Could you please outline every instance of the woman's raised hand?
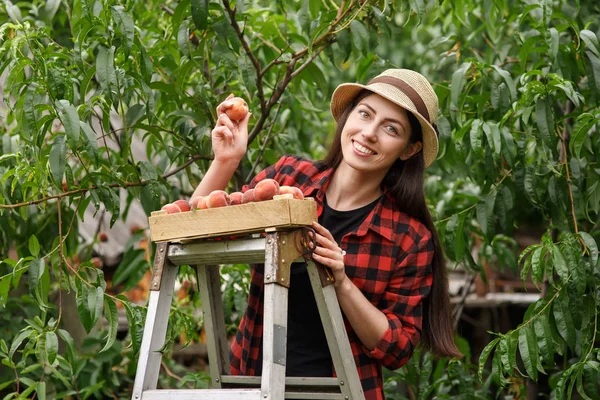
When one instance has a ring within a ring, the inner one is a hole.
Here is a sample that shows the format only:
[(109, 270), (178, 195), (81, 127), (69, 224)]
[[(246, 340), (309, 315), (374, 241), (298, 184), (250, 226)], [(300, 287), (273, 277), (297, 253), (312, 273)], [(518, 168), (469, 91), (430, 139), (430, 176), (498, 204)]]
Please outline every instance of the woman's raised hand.
[(234, 121), (227, 115), (226, 111), (232, 108), (235, 101), (232, 93), (217, 108), (217, 123), (211, 133), (213, 153), (216, 161), (224, 163), (232, 162), (239, 163), (245, 154), (247, 149), (248, 133), (248, 123), (251, 113), (247, 113), (244, 118), (238, 121)]

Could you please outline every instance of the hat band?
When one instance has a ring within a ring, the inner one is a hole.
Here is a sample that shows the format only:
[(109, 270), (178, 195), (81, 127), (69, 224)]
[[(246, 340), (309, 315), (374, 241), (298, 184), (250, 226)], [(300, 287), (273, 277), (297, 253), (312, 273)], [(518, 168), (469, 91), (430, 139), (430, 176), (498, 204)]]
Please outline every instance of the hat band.
[(367, 85), (368, 86), (375, 83), (383, 83), (388, 84), (398, 89), (408, 96), (413, 103), (416, 107), (418, 112), (428, 121), (430, 121), (428, 111), (426, 106), (423, 100), (419, 94), (409, 85), (401, 79), (389, 76), (377, 76), (370, 81)]

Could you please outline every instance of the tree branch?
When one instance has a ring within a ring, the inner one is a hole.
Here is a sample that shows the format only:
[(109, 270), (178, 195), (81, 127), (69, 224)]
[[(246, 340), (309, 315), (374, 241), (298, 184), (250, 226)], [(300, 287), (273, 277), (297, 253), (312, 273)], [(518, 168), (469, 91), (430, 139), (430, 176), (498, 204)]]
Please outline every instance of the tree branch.
[[(34, 205), (46, 202), (52, 199), (61, 199), (65, 197), (70, 197), (71, 195), (82, 194), (90, 191), (99, 189), (101, 187), (95, 186), (91, 186), (91, 187), (73, 190), (62, 193), (58, 195), (48, 196), (41, 199), (25, 202), (7, 205), (3, 204), (0, 204), (0, 209), (13, 209), (25, 206)], [(197, 160), (212, 160), (212, 157), (211, 157), (198, 154), (193, 156), (184, 164), (165, 174), (161, 175), (161, 179), (165, 179), (177, 173)], [(146, 180), (142, 180), (139, 182), (123, 182), (122, 184), (116, 183), (110, 184), (104, 187), (114, 188), (121, 187), (125, 188), (134, 187), (139, 187), (147, 185), (150, 181)]]
[(262, 78), (262, 71), (260, 63), (258, 59), (251, 50), (249, 45), (245, 38), (235, 17), (235, 9), (232, 9), (229, 0), (223, 0), (223, 4), (225, 9), (230, 17), (231, 25), (236, 33), (246, 53), (250, 59), (253, 65), (256, 70), (257, 76), (257, 92), (262, 109), (264, 110), (266, 105), (266, 101), (264, 96), (264, 92)]

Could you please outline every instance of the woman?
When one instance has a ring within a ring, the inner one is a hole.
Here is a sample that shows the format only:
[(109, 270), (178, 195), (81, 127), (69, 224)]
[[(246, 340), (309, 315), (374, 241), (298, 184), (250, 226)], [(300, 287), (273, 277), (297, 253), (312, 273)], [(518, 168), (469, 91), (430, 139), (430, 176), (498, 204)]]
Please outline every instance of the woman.
[[(460, 356), (453, 341), (446, 273), (442, 250), (424, 199), (423, 188), (423, 172), (437, 157), (438, 141), (433, 123), (438, 111), (438, 101), (432, 87), (422, 75), (410, 70), (395, 69), (386, 71), (366, 84), (343, 84), (336, 89), (332, 97), (331, 110), (338, 125), (333, 143), (325, 160), (315, 162), (287, 155), (257, 175), (249, 186), (265, 178), (276, 179), (281, 185), (296, 186), (317, 201), (319, 221), (314, 223), (317, 243), (312, 259), (330, 268), (335, 278), (335, 289), (345, 320), (350, 342), (366, 399), (383, 399), (382, 365), (394, 370), (407, 362), (421, 339), (425, 347), (442, 356)], [(293, 265), (289, 296), (287, 376), (330, 376), (334, 373), (324, 334), (312, 296), (302, 295), (311, 292), (305, 265)], [(213, 190), (225, 188), (246, 151), (249, 115), (238, 123), (231, 121), (224, 113), (229, 98), (217, 108), (218, 121), (212, 132), (214, 160), (194, 195), (205, 195)], [(262, 297), (263, 267), (259, 266), (253, 269), (248, 306), (231, 349), (231, 374), (260, 375), (262, 366)]]

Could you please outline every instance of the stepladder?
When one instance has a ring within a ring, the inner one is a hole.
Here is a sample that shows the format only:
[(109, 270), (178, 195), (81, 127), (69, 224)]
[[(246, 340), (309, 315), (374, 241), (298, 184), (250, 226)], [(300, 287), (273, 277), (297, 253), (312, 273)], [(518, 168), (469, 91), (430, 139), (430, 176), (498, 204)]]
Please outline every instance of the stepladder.
[[(291, 282), (290, 270), (292, 262), (306, 259), (315, 245), (307, 225), (265, 229), (260, 233), (235, 237), (227, 236), (184, 240), (163, 241), (157, 243), (145, 324), (132, 396), (134, 400), (146, 399), (269, 400), (295, 399), (348, 400), (363, 400), (364, 396), (333, 284), (333, 278), (326, 268), (308, 260), (307, 269), (335, 370), (335, 377), (311, 377), (309, 371), (306, 377), (285, 377), (286, 361), (288, 293)], [(211, 385), (209, 389), (157, 389), (162, 357), (160, 350), (164, 345), (178, 268), (182, 265), (189, 265), (195, 268), (201, 300)], [(221, 290), (220, 265), (232, 263), (264, 264), (264, 288), (262, 376), (247, 376), (231, 375), (229, 365), (229, 343), (227, 339)]]

